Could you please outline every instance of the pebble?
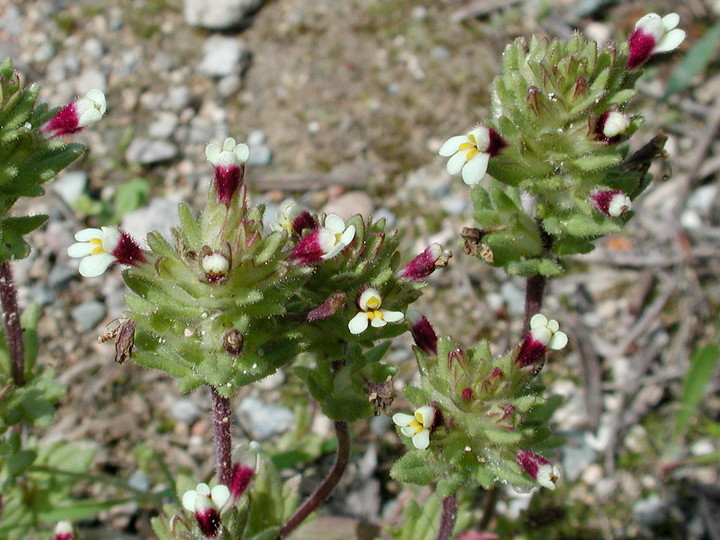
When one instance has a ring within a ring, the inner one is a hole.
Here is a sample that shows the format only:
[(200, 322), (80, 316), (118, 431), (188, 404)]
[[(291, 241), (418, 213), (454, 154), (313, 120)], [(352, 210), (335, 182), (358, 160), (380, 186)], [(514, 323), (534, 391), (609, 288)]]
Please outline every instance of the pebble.
[(94, 329), (103, 319), (105, 315), (105, 307), (103, 303), (98, 301), (88, 301), (90, 302), (85, 302), (73, 308), (71, 315), (73, 319), (79, 327), (80, 332), (88, 331)]
[(169, 110), (178, 112), (188, 106), (191, 100), (191, 92), (188, 86), (173, 86), (168, 91), (167, 96), (163, 103), (164, 108)]
[(89, 68), (82, 71), (74, 80), (73, 85), (76, 93), (83, 95), (89, 90), (97, 88), (105, 92), (107, 89), (107, 82), (105, 74), (100, 70), (92, 68)]
[(137, 470), (132, 473), (128, 479), (128, 485), (133, 488), (140, 491), (145, 492), (149, 491), (151, 484), (151, 480), (147, 474), (140, 470)]
[(525, 307), (525, 293), (509, 281), (505, 281), (500, 288), (500, 292), (504, 299), (509, 311), (514, 315), (523, 315)]
[(241, 86), (242, 81), (240, 75), (236, 73), (231, 74), (221, 78), (217, 85), (217, 89), (219, 94), (224, 97), (230, 97), (237, 93)]
[(255, 397), (249, 396), (242, 400), (238, 408), (239, 413), (249, 424), (254, 437), (260, 441), (266, 440), (276, 434), (283, 433), (290, 429), (294, 422), (294, 416), (291, 410), (286, 408), (267, 404)]
[(360, 191), (349, 191), (329, 201), (322, 209), (327, 214), (336, 214), (342, 218), (347, 219), (354, 215), (359, 214), (363, 216), (368, 216), (372, 214), (374, 210), (374, 203), (371, 197), (364, 192)]
[(267, 145), (256, 145), (251, 147), (250, 155), (247, 161), (247, 166), (258, 167), (265, 167), (271, 164), (273, 156), (272, 150)]
[(48, 274), (47, 281), (48, 286), (53, 289), (61, 289), (71, 280), (75, 277), (78, 276), (77, 269), (68, 267), (60, 264), (55, 264)]
[(160, 197), (152, 199), (148, 206), (136, 210), (125, 215), (122, 222), (122, 228), (132, 236), (143, 244), (148, 232), (153, 231), (158, 231), (166, 238), (170, 238), (170, 228), (179, 225), (179, 219), (177, 209), (179, 201)]
[(105, 52), (105, 47), (99, 39), (95, 38), (89, 38), (84, 42), (82, 47), (85, 54), (89, 57), (93, 59), (101, 59)]
[(236, 38), (214, 35), (207, 39), (203, 47), (204, 55), (198, 67), (199, 72), (209, 77), (220, 78), (233, 74), (241, 75), (250, 64), (250, 53), (245, 44), (240, 40)]
[(142, 138), (138, 138), (133, 140), (126, 151), (126, 160), (131, 163), (138, 163), (147, 165), (152, 164), (159, 163), (173, 159), (178, 155), (178, 150), (176, 146), (169, 142), (161, 140), (154, 140)]
[(243, 20), (263, 5), (265, 0), (184, 0), (184, 17), (188, 25), (198, 27), (217, 30), (228, 29), (235, 27), (241, 24)]
[(716, 198), (718, 190), (718, 186), (714, 184), (708, 184), (697, 189), (688, 197), (686, 207), (681, 216), (680, 222), (683, 227), (690, 229), (696, 229), (702, 227), (705, 221), (709, 217), (713, 203)]
[(376, 220), (385, 219), (387, 228), (393, 227), (397, 221), (397, 216), (389, 209), (384, 207), (380, 207), (374, 211), (373, 217), (375, 221)]
[(63, 221), (50, 217), (45, 234), (45, 248), (50, 252), (56, 255), (65, 254), (68, 246), (75, 242), (74, 236), (75, 230), (73, 230), (71, 222)]
[(171, 112), (163, 111), (164, 112), (159, 112), (153, 122), (148, 126), (148, 135), (153, 138), (160, 139), (167, 139), (171, 137), (178, 125), (179, 120), (176, 114)]
[(87, 172), (78, 170), (66, 172), (60, 176), (53, 182), (52, 187), (53, 191), (58, 194), (65, 203), (72, 207), (85, 191), (88, 180)]
[(467, 212), (471, 206), (470, 200), (466, 197), (458, 195), (449, 195), (444, 197), (440, 200), (442, 209), (448, 214), (456, 216)]
[(383, 415), (374, 416), (370, 419), (369, 426), (370, 430), (375, 436), (380, 437), (384, 436), (390, 429), (392, 422), (389, 416)]
[(638, 500), (633, 504), (632, 511), (633, 516), (638, 522), (647, 527), (652, 527), (664, 523), (668, 517), (669, 508), (667, 503), (661, 499), (659, 495), (652, 494), (645, 498)]
[(562, 462), (564, 475), (569, 482), (575, 482), (590, 465), (593, 464), (597, 456), (597, 452), (587, 444), (578, 431), (571, 431), (567, 435), (568, 442), (562, 450)]
[(249, 147), (253, 148), (254, 146), (263, 145), (266, 143), (266, 134), (261, 130), (253, 130), (248, 134), (246, 143)]
[(178, 421), (190, 425), (200, 416), (200, 410), (197, 404), (189, 398), (176, 398), (170, 403), (169, 410), (171, 416)]

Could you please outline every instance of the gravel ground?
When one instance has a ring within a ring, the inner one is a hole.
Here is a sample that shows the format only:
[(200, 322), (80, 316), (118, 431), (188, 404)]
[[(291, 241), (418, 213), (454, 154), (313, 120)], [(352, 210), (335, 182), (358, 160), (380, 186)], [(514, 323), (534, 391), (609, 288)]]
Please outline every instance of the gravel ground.
[[(99, 446), (95, 470), (153, 486), (163, 481), (138, 458), (144, 445), (160, 453), (171, 467), (207, 477), (212, 469), (207, 397), (200, 391), (182, 397), (164, 375), (134, 366), (113, 364), (111, 347), (95, 342), (105, 325), (123, 313), (124, 291), (117, 269), (100, 279), (81, 280), (65, 251), (77, 229), (99, 223), (98, 208), (109, 208), (119, 185), (140, 177), (151, 188), (152, 202), (124, 217), (123, 224), (134, 233), (171, 227), (177, 202), (201, 205), (211, 172), (204, 155), (205, 144), (230, 136), (249, 141), (253, 154), (247, 178), (255, 201), (274, 205), (291, 195), (316, 208), (347, 215), (360, 211), (394, 220), (409, 254), (436, 240), (455, 248), (451, 266), (434, 277), (421, 303), (440, 332), (454, 334), (464, 344), (486, 335), (502, 348), (518, 339), (524, 284), (463, 255), (457, 232), (470, 221), (468, 196), (461, 181), (448, 177), (436, 152), (443, 140), (481, 120), (489, 103), (488, 85), (499, 70), (502, 49), (515, 37), (535, 33), (564, 36), (576, 28), (598, 41), (625, 34), (645, 11), (678, 11), (689, 36), (683, 52), (708, 29), (720, 6), (712, 1), (508, 1), (280, 0), (257, 3), (232, 29), (199, 28), (189, 0), (187, 15), (180, 0), (118, 0), (111, 5), (87, 0), (0, 0), (0, 57), (11, 56), (27, 80), (43, 84), (43, 100), (59, 105), (95, 86), (106, 91), (110, 110), (101, 124), (79, 136), (91, 150), (40, 199), (32, 200), (29, 211), (50, 213), (49, 226), (33, 236), (34, 253), (16, 265), (22, 303), (37, 302), (43, 305), (41, 362), (54, 367), (69, 391), (46, 438), (89, 439)], [(678, 462), (669, 463), (663, 449), (683, 375), (694, 347), (716, 336), (720, 229), (719, 144), (715, 137), (720, 87), (715, 65), (684, 94), (665, 103), (659, 100), (671, 61), (645, 82), (638, 105), (648, 117), (638, 143), (665, 129), (670, 166), (656, 168), (661, 177), (636, 204), (637, 217), (624, 233), (607, 239), (596, 251), (579, 259), (573, 273), (552, 283), (546, 308), (570, 330), (572, 349), (545, 379), (550, 389), (568, 397), (555, 420), (568, 445), (561, 455), (567, 481), (556, 497), (536, 500), (527, 512), (528, 497), (508, 491), (498, 506), (498, 518), (528, 522), (553, 509), (562, 510), (544, 538), (717, 538), (718, 465), (690, 465), (686, 458), (719, 450), (709, 431), (696, 430)], [(388, 479), (383, 461), (399, 456), (399, 444), (386, 417), (356, 427), (353, 467), (330, 506), (332, 514), (374, 522), (392, 521), (409, 494)], [(251, 388), (237, 400), (236, 438), (264, 440), (276, 450), (291, 443), (282, 438), (301, 392), (295, 381), (279, 374)], [(148, 538), (148, 509), (129, 504), (99, 516), (97, 538)], [(711, 381), (700, 413), (706, 421), (719, 421), (718, 379)], [(409, 341), (401, 339), (390, 353), (411, 378)], [(328, 468), (329, 454), (307, 464), (303, 477), (310, 480)], [(330, 438), (330, 424), (316, 417), (312, 429), (319, 440)]]

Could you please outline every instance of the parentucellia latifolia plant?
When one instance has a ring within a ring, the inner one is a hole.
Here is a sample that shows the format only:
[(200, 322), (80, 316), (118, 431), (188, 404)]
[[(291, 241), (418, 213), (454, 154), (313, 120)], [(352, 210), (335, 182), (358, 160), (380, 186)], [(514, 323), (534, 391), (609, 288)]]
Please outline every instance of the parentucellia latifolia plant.
[[(181, 392), (206, 387), (211, 401), (216, 462), (214, 479), (177, 479), (177, 501), (167, 504), (152, 525), (161, 540), (176, 538), (273, 539), (289, 536), (329, 495), (344, 473), (350, 457), (350, 423), (392, 412), (394, 366), (383, 359), (393, 337), (411, 331), (421, 383), (402, 392), (415, 410), (398, 411), (391, 417), (409, 451), (392, 466), (391, 475), (401, 482), (433, 485), (442, 502), (437, 539), (450, 538), (457, 523), (458, 493), (503, 483), (526, 489), (539, 486), (553, 490), (562, 475), (547, 445), (553, 406), (538, 378), (549, 352), (562, 350), (568, 342), (557, 321), (540, 312), (548, 277), (564, 273), (568, 256), (590, 252), (598, 239), (619, 231), (632, 216), (632, 201), (649, 185), (651, 160), (662, 155), (663, 135), (659, 135), (631, 156), (628, 143), (643, 121), (627, 109), (636, 94), (634, 87), (648, 59), (678, 47), (686, 35), (678, 27), (678, 16), (649, 14), (639, 20), (627, 41), (599, 45), (574, 34), (569, 40), (518, 39), (504, 50), (502, 72), (494, 81), (490, 116), (464, 134), (451, 137), (439, 148), (450, 174), (459, 174), (469, 187), (475, 224), (462, 230), (465, 253), (527, 280), (524, 334), (505, 354), (495, 355), (485, 339), (467, 348), (449, 336), (438, 336), (427, 317), (411, 308), (431, 272), (448, 264), (451, 253), (435, 243), (411, 259), (398, 251), (398, 231), (368, 216), (319, 215), (291, 201), (283, 204), (270, 231), (263, 223), (265, 207), (249, 205), (244, 174), (250, 148), (232, 138), (206, 146), (206, 157), (215, 171), (206, 206), (196, 215), (186, 204), (179, 207), (180, 224), (169, 239), (151, 232), (142, 243), (115, 226), (79, 231), (68, 255), (80, 258), (79, 273), (93, 279), (115, 263), (125, 266), (122, 277), (129, 289), (125, 318), (112, 330), (118, 363), (130, 360), (176, 377)], [(333, 421), (337, 437), (337, 456), (329, 474), (300, 506), (257, 443), (234, 447), (231, 438), (231, 400), (242, 388), (274, 373), (283, 368), (303, 381), (325, 415)], [(101, 117), (106, 105), (96, 90), (50, 117), (38, 106), (35, 134), (26, 153), (72, 133)], [(39, 225), (4, 216), (11, 206), (3, 204), (3, 220), (17, 220), (2, 233), (13, 240), (5, 260), (27, 255), (21, 236)], [(55, 538), (73, 538), (72, 526), (61, 521)], [(69, 155), (35, 182), (46, 181), (71, 160)], [(5, 160), (25, 159), (2, 146)], [(411, 522), (393, 534), (404, 539)]]

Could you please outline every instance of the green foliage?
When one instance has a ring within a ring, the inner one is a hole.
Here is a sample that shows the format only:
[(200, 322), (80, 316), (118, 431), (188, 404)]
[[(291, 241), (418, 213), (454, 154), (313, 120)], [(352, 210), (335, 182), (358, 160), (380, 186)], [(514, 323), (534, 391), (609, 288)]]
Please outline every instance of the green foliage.
[(681, 92), (690, 85), (697, 76), (701, 74), (716, 57), (720, 41), (720, 21), (718, 21), (699, 39), (676, 65), (668, 81), (665, 92), (665, 97)]
[(22, 86), (19, 75), (15, 72), (11, 61), (7, 59), (0, 66), (0, 262), (27, 257), (30, 247), (22, 237), (42, 225), (47, 216), (10, 217), (9, 212), (20, 197), (37, 197), (45, 193), (42, 184), (54, 178), (60, 170), (66, 167), (84, 152), (84, 146), (77, 144), (67, 144), (47, 138), (41, 131), (42, 126), (56, 113), (43, 104), (36, 105), (40, 89), (38, 85)]
[[(409, 500), (405, 508), (404, 521), (398, 529), (390, 531), (394, 540), (431, 540), (436, 537), (442, 512), (442, 501), (438, 495), (432, 494), (421, 505), (413, 499)], [(466, 529), (472, 525), (473, 519), (469, 503), (464, 497), (460, 497), (454, 531), (457, 533)]]
[(690, 368), (683, 383), (680, 401), (680, 407), (675, 416), (673, 440), (677, 441), (683, 437), (689, 429), (691, 420), (699, 405), (720, 359), (720, 344), (711, 344), (696, 350), (690, 361)]
[(515, 360), (516, 350), (499, 357), (492, 357), (488, 342), (481, 342), (473, 349), (462, 351), (448, 337), (439, 340), (437, 356), (427, 355), (416, 349), (422, 384), (420, 388), (406, 389), (406, 397), (417, 407), (430, 404), (441, 414), (442, 424), (432, 431), (428, 449), (412, 449), (394, 465), (391, 471), (393, 478), (409, 483), (426, 484), (432, 481), (438, 482), (437, 491), (441, 496), (448, 496), (464, 486), (489, 488), (500, 482), (524, 488), (535, 486), (535, 482), (525, 474), (516, 461), (517, 451), (538, 447), (550, 433), (545, 426), (556, 402), (548, 403), (542, 396), (543, 387), (529, 383), (534, 371), (520, 367)]

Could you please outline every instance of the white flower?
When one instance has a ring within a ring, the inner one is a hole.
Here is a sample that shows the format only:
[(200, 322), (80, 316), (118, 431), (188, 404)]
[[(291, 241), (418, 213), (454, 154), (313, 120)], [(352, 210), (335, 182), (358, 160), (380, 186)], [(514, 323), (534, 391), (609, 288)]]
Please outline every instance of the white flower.
[(548, 348), (554, 350), (560, 350), (566, 346), (568, 342), (568, 338), (566, 334), (559, 330), (559, 323), (555, 320), (548, 320), (543, 314), (535, 314), (530, 321), (530, 332), (533, 338), (541, 343)]
[(356, 230), (354, 224), (346, 227), (344, 221), (338, 216), (334, 214), (329, 214), (325, 220), (324, 227), (319, 229), (318, 242), (323, 253), (321, 259), (330, 259), (342, 251), (345, 247), (351, 243), (354, 238)]
[(537, 472), (536, 480), (538, 484), (548, 489), (552, 490), (556, 490), (556, 484), (561, 475), (561, 470), (557, 465), (550, 463), (548, 464), (540, 465)]
[(435, 420), (436, 411), (432, 406), (426, 405), (417, 409), (412, 416), (404, 413), (396, 413), (392, 418), (393, 422), (397, 425), (401, 427), (401, 432), (406, 436), (412, 438), (413, 445), (418, 449), (426, 449), (429, 445), (429, 439), (432, 427)]
[(70, 257), (77, 258), (82, 258), (79, 268), (79, 273), (86, 277), (96, 277), (104, 273), (110, 265), (118, 259), (114, 252), (120, 243), (122, 232), (116, 227), (102, 227), (101, 229), (91, 228), (82, 230), (75, 234), (75, 238), (78, 242), (68, 247), (67, 252)]
[(102, 118), (106, 111), (106, 101), (104, 93), (98, 89), (92, 89), (87, 92), (83, 98), (78, 99), (75, 105), (78, 119), (78, 127), (81, 128), (93, 123), (97, 122)]
[(400, 322), (404, 317), (403, 313), (395, 311), (391, 311), (380, 309), (382, 303), (382, 299), (378, 290), (374, 288), (367, 288), (360, 296), (358, 303), (360, 310), (349, 322), (348, 327), (350, 332), (356, 335), (361, 333), (367, 329), (369, 324), (375, 327), (380, 327), (384, 326), (389, 322)]
[(55, 527), (54, 532), (54, 536), (55, 540), (74, 540), (74, 530), (72, 524), (68, 521), (63, 520), (58, 522)]
[(226, 138), (222, 145), (222, 147), (216, 143), (211, 143), (206, 146), (206, 156), (213, 166), (226, 168), (233, 167), (237, 167), (241, 164), (247, 161), (250, 152), (249, 147), (245, 144), (236, 144), (235, 138)]
[(211, 502), (213, 507), (221, 511), (230, 499), (230, 492), (227, 486), (220, 484), (216, 485), (212, 489), (205, 483), (201, 483), (196, 486), (195, 490), (190, 490), (184, 493), (181, 500), (184, 508), (192, 512), (200, 510), (205, 510), (207, 501)]
[(671, 13), (661, 18), (661, 17), (653, 12), (644, 16), (636, 22), (635, 29), (640, 30), (644, 33), (651, 36), (655, 39), (655, 44), (652, 50), (652, 54), (667, 52), (674, 50), (684, 41), (686, 34), (682, 29), (677, 29), (680, 19), (678, 13)]
[(477, 184), (485, 176), (490, 158), (496, 156), (507, 144), (495, 130), (481, 126), (477, 126), (466, 135), (454, 136), (444, 142), (439, 151), (440, 156), (450, 157), (447, 166), (448, 173), (454, 175), (462, 171), (461, 175), (464, 182), (469, 185)]

